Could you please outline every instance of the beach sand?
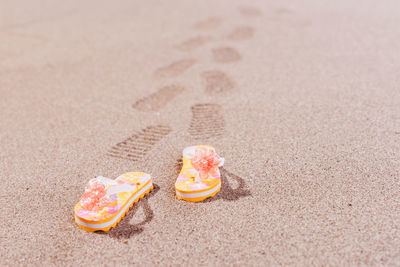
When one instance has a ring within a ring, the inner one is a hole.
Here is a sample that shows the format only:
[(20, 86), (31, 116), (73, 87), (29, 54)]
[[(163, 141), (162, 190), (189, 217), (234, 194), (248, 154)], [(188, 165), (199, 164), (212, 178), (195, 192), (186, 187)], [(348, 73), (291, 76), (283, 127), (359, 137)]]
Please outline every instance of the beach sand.
[[(345, 266), (368, 265), (398, 265), (400, 261), (400, 52), (400, 6), (398, 1), (276, 1), (212, 0), (196, 1), (7, 1), (0, 2), (0, 201), (3, 211), (0, 220), (0, 265), (187, 265), (332, 265)], [(127, 171), (143, 171), (151, 174), (156, 187), (150, 195), (136, 204), (116, 228), (107, 233), (91, 233), (81, 230), (74, 222), (74, 205), (78, 202), (89, 179), (99, 175), (114, 178)], [(189, 145), (211, 144), (225, 160), (222, 191), (215, 197), (199, 204), (176, 200), (174, 185), (180, 167), (182, 150)]]

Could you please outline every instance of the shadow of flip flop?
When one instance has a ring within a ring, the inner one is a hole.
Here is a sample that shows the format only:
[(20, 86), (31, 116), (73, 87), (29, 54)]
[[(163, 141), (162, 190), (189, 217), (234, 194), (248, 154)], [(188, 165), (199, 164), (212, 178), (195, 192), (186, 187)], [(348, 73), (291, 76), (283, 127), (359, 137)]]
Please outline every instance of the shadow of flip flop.
[[(151, 221), (154, 217), (154, 213), (151, 208), (147, 200), (154, 195), (159, 191), (160, 187), (154, 183), (154, 189), (150, 193), (145, 196), (136, 203), (133, 206), (121, 221), (117, 225), (116, 227), (111, 229), (107, 232), (95, 232), (100, 234), (107, 235), (112, 238), (119, 239), (126, 239), (130, 238), (135, 235), (142, 233), (144, 230), (143, 226)], [(145, 216), (144, 220), (140, 222), (135, 224), (131, 224), (130, 222), (134, 215), (136, 214), (140, 207), (142, 207), (144, 212)]]
[[(239, 200), (239, 199), (247, 196), (251, 196), (251, 194), (250, 190), (248, 190), (244, 179), (230, 172), (223, 168), (220, 168), (221, 176), (221, 180), (222, 186), (220, 191), (215, 197), (209, 198), (203, 201), (204, 202), (209, 202), (214, 201), (220, 199), (222, 199), (226, 201), (235, 201)], [(239, 185), (235, 188), (232, 188), (230, 181), (232, 181), (232, 180), (236, 181)]]

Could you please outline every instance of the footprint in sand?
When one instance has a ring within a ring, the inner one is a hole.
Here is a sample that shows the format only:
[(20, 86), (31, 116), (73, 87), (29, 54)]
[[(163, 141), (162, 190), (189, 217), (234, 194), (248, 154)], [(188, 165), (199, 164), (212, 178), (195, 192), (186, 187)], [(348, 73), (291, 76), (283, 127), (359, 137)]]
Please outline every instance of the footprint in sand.
[(243, 15), (249, 17), (258, 17), (262, 15), (262, 11), (259, 9), (254, 7), (248, 6), (242, 6), (238, 8), (238, 11)]
[(254, 30), (252, 27), (248, 26), (238, 26), (231, 32), (229, 33), (227, 37), (229, 40), (236, 41), (248, 40), (254, 37)]
[(214, 29), (221, 25), (222, 21), (222, 19), (218, 17), (210, 17), (205, 20), (199, 22), (195, 24), (194, 28), (198, 30), (209, 30)]
[(139, 100), (135, 103), (133, 104), (133, 108), (134, 108), (141, 111), (156, 111), (164, 107), (178, 95), (185, 91), (185, 88), (181, 86), (177, 85), (168, 85), (170, 86), (165, 86), (160, 89), (156, 92), (146, 97)]
[(114, 157), (135, 161), (137, 161), (144, 157), (147, 153), (147, 152), (153, 148), (153, 146), (169, 134), (172, 130), (170, 127), (161, 125), (155, 126), (150, 126), (144, 129), (140, 132), (115, 145), (109, 150), (108, 155)]
[[(154, 213), (151, 208), (147, 200), (158, 192), (160, 188), (158, 185), (154, 184), (154, 189), (148, 194), (142, 198), (139, 202), (134, 204), (133, 206), (120, 222), (119, 222), (115, 228), (111, 228), (107, 233), (101, 232), (101, 233), (117, 239), (128, 239), (134, 235), (142, 233), (144, 230), (143, 226), (151, 222), (154, 217)], [(134, 221), (132, 224), (132, 219)]]
[(227, 74), (221, 71), (217, 70), (209, 70), (211, 71), (206, 71), (201, 74), (201, 76), (204, 82), (205, 88), (205, 92), (209, 94), (220, 93), (228, 91), (232, 89), (236, 86), (235, 83), (231, 77)]
[(177, 48), (178, 49), (182, 51), (190, 51), (200, 47), (214, 40), (215, 39), (211, 36), (205, 35), (204, 36), (200, 35), (192, 38), (190, 38), (182, 42), (176, 46)]
[(177, 61), (170, 64), (166, 66), (156, 69), (153, 75), (158, 78), (162, 78), (178, 76), (187, 70), (191, 67), (196, 63), (196, 59), (183, 59), (178, 61)]
[(174, 167), (175, 171), (174, 169), (175, 173), (174, 171), (175, 176), (178, 176), (179, 175), (183, 165), (183, 161), (182, 157), (179, 157), (176, 161)]
[(205, 139), (213, 137), (221, 136), (225, 129), (225, 123), (224, 119), (222, 115), (222, 108), (220, 105), (207, 103), (208, 104), (197, 104), (191, 107), (192, 112), (192, 116), (190, 126), (188, 130), (189, 134), (196, 139)]
[(239, 52), (235, 49), (231, 47), (225, 46), (224, 47), (220, 47), (212, 49), (212, 55), (214, 62), (221, 63), (231, 63), (235, 62), (240, 61), (242, 57), (241, 56)]

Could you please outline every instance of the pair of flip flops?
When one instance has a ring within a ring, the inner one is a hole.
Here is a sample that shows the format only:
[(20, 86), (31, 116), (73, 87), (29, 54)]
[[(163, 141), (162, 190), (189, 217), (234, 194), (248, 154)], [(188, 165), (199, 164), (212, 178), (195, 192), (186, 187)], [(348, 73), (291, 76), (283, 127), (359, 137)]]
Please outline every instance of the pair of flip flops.
[[(85, 193), (75, 207), (75, 221), (81, 229), (88, 231), (107, 231), (114, 227), (122, 219), (132, 206), (147, 194), (154, 188), (150, 174), (142, 172), (128, 172), (120, 176), (115, 179), (111, 179), (100, 176), (89, 181), (85, 189)], [(219, 168), (224, 164), (224, 159), (218, 156), (214, 148), (210, 146), (201, 145), (188, 147), (183, 150), (183, 165), (175, 184), (176, 194), (177, 198), (192, 202), (198, 202), (210, 197), (214, 197), (220, 190), (222, 185)]]

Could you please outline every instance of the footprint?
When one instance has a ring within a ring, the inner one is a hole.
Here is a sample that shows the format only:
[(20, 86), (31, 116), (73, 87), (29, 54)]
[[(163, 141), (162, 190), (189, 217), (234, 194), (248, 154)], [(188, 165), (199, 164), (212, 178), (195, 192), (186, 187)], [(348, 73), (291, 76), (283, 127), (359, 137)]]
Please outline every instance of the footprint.
[(242, 57), (241, 56), (237, 50), (231, 47), (220, 47), (212, 49), (212, 56), (214, 61), (218, 63), (230, 63), (239, 61)]
[(168, 103), (178, 95), (182, 93), (185, 89), (184, 87), (176, 85), (168, 85), (170, 86), (165, 86), (160, 89), (156, 92), (144, 98), (139, 100), (135, 103), (133, 104), (133, 108), (143, 111), (156, 111), (167, 105)]
[(195, 24), (194, 28), (198, 30), (208, 30), (216, 28), (221, 25), (222, 21), (222, 19), (218, 17), (209, 17), (209, 18), (203, 21), (201, 21)]
[(227, 38), (230, 40), (235, 41), (249, 40), (250, 39), (254, 36), (254, 30), (252, 27), (248, 26), (237, 26), (232, 32), (228, 34)]
[(250, 17), (258, 17), (262, 15), (262, 13), (260, 9), (253, 7), (247, 6), (243, 6), (238, 8), (239, 11), (242, 15)]
[(187, 70), (191, 67), (196, 63), (196, 59), (184, 59), (177, 61), (170, 64), (166, 66), (159, 68), (154, 72), (154, 76), (159, 78), (172, 77), (181, 74)]
[(193, 136), (195, 139), (199, 139), (215, 137), (222, 135), (225, 129), (225, 122), (222, 115), (222, 107), (217, 104), (208, 104), (197, 104), (191, 107), (192, 113), (192, 117), (189, 129), (188, 130), (189, 134)]
[(223, 92), (228, 91), (232, 89), (236, 86), (235, 83), (232, 78), (225, 73), (221, 71), (217, 70), (212, 70), (210, 71), (206, 71), (201, 74), (205, 84), (205, 92), (210, 94)]
[(200, 47), (213, 40), (213, 37), (211, 36), (199, 36), (195, 37), (188, 39), (177, 45), (177, 48), (182, 51), (189, 51), (197, 48)]
[(168, 126), (158, 125), (156, 126), (150, 126), (144, 129), (140, 132), (117, 144), (110, 149), (108, 153), (109, 156), (136, 161), (137, 161), (144, 157), (148, 151), (152, 149), (152, 147), (171, 132), (173, 130)]
[[(158, 192), (160, 188), (158, 185), (154, 184), (154, 188), (149, 194), (145, 196), (136, 203), (133, 206), (117, 225), (115, 228), (111, 228), (109, 232), (99, 232), (99, 233), (108, 235), (113, 238), (118, 239), (128, 239), (134, 235), (142, 233), (144, 229), (143, 226), (151, 221), (154, 217), (154, 213), (151, 208), (147, 200)], [(138, 212), (141, 207), (143, 211), (144, 215), (143, 220), (137, 223), (131, 224), (133, 218)]]
[[(243, 197), (250, 196), (251, 196), (251, 192), (248, 190), (244, 179), (230, 172), (223, 168), (220, 168), (221, 174), (221, 180), (222, 184), (221, 191), (213, 198), (206, 199), (205, 202), (216, 201), (214, 200), (222, 199), (226, 201), (235, 201)], [(235, 188), (232, 188), (230, 181), (234, 181), (233, 180), (239, 185)]]

